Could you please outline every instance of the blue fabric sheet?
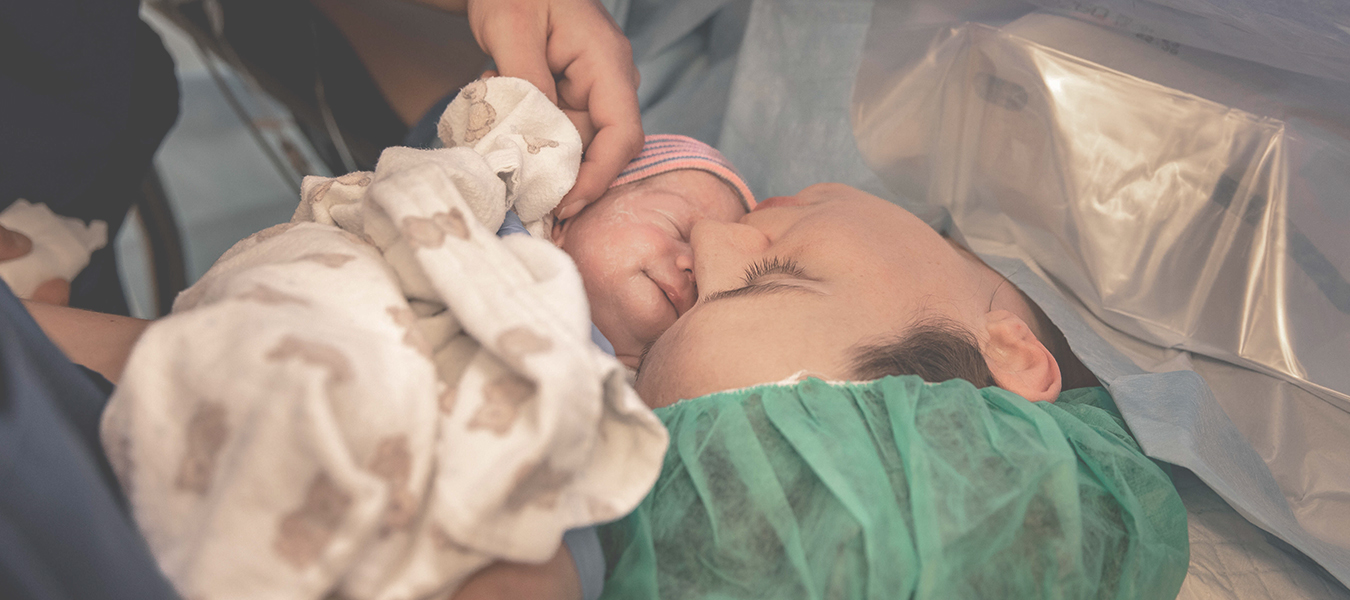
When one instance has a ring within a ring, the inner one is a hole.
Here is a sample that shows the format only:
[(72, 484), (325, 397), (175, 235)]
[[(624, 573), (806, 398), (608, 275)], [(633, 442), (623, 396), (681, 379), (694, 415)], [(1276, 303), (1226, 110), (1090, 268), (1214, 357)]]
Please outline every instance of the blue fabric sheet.
[(0, 281), (0, 598), (49, 600), (95, 598), (157, 599), (177, 598), (128, 514), (115, 479), (100, 447), (98, 421), (109, 394), (51, 343), (5, 284)]

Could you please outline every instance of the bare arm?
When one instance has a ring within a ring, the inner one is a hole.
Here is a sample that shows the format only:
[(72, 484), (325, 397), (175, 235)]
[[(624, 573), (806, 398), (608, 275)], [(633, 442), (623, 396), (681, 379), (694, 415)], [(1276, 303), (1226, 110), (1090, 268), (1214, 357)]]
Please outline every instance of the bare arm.
[(132, 348), (151, 321), (88, 311), (61, 306), (24, 300), (24, 304), (33, 318), (46, 334), (71, 360), (99, 373), (114, 383), (118, 382)]
[(503, 562), (496, 562), (476, 573), (452, 596), (451, 600), (487, 600), (510, 599), (559, 600), (580, 600), (582, 591), (578, 573), (566, 545), (562, 545), (553, 558), (543, 564), (537, 565)]

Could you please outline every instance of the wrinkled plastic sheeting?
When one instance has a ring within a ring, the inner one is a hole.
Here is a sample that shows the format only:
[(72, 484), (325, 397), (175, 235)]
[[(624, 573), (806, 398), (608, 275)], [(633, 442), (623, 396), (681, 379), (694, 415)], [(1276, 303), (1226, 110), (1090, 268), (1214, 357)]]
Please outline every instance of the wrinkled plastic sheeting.
[[(854, 130), (862, 155), (894, 193), (946, 208), (976, 250), (1015, 247), (1102, 323), (1155, 347), (1184, 350), (1264, 374), (1297, 388), (1300, 402), (1320, 403), (1343, 420), (1350, 407), (1350, 282), (1350, 201), (1350, 86), (1334, 79), (1310, 77), (1143, 35), (1121, 35), (1078, 21), (1038, 12), (1008, 15), (1010, 2), (967, 1), (925, 10), (924, 3), (878, 3), (854, 91)], [(1227, 388), (1220, 403), (1266, 461), (1302, 527), (1339, 550), (1334, 571), (1345, 582), (1350, 532), (1345, 526), (1344, 478), (1346, 437), (1312, 440), (1306, 424), (1289, 421), (1260, 423), (1241, 412), (1277, 416), (1262, 403), (1287, 409), (1291, 402)], [(954, 12), (998, 27), (949, 20)], [(1329, 555), (1295, 544), (1322, 562)], [(1281, 528), (1244, 512), (1268, 530)]]
[(892, 188), (949, 208), (965, 234), (1017, 244), (1054, 275), (1110, 325), (1162, 346), (1186, 349), (1287, 378), (1350, 410), (1350, 369), (1345, 368), (1350, 345), (1350, 249), (1350, 205), (1343, 194), (1350, 189), (1350, 141), (1314, 124), (1269, 119), (1129, 76), (985, 26), (969, 24), (935, 43), (929, 58), (895, 86), (879, 104), (903, 110), (877, 110), (859, 118), (859, 146)]
[(1173, 469), (1173, 481), (1186, 506), (1190, 560), (1187, 576), (1175, 600), (1232, 600), (1252, 598), (1262, 600), (1345, 600), (1349, 595), (1331, 579), (1321, 577), (1296, 554), (1281, 551), (1280, 542), (1247, 521), (1193, 474), (1183, 469)]

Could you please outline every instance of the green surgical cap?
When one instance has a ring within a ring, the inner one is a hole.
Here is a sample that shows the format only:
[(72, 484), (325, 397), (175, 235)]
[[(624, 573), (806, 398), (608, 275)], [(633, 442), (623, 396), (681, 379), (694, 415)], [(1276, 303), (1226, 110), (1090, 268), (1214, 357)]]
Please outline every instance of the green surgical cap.
[(933, 385), (909, 376), (838, 385), (813, 379), (789, 386), (763, 386), (691, 399), (656, 411), (672, 434), (659, 480), (637, 511), (600, 529), (609, 571), (603, 598), (655, 598), (894, 599), (1175, 598), (1189, 565), (1185, 509), (1166, 472), (1141, 453), (1102, 388), (1067, 391), (1056, 403), (1033, 403), (998, 388), (977, 389), (961, 379)]

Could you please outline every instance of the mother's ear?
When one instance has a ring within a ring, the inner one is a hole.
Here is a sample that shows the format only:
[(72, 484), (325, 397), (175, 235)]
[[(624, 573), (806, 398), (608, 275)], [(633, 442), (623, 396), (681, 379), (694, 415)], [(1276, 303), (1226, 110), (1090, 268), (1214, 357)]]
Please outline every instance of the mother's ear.
[(985, 315), (988, 338), (982, 352), (998, 386), (1017, 394), (1031, 401), (1054, 401), (1061, 391), (1062, 383), (1060, 368), (1052, 353), (1045, 347), (1021, 318), (1006, 310), (994, 310)]

